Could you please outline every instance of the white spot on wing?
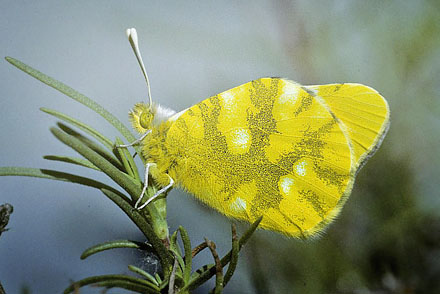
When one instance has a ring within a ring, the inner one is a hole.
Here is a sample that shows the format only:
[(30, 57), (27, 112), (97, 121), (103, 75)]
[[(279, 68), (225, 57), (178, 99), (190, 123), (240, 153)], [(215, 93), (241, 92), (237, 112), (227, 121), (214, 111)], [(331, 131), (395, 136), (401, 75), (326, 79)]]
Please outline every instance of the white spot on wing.
[(280, 182), (280, 187), (283, 194), (288, 195), (294, 183), (294, 180), (292, 178), (288, 177), (284, 177)]
[(235, 98), (233, 94), (229, 91), (222, 93), (221, 95), (223, 99), (225, 106), (226, 107), (231, 107), (234, 102), (234, 98)]
[(250, 143), (249, 141), (250, 137), (249, 131), (246, 129), (238, 129), (232, 132), (232, 143), (238, 147), (242, 148), (244, 149), (248, 147)]
[(235, 201), (232, 203), (231, 204), (231, 208), (238, 211), (245, 210), (246, 210), (246, 201), (239, 197), (237, 197)]
[(303, 161), (304, 162), (302, 162), (297, 165), (296, 166), (296, 173), (301, 176), (305, 176), (306, 172), (306, 168), (305, 168), (307, 164), (307, 163)]
[(285, 82), (285, 84), (282, 90), (282, 93), (279, 98), (279, 101), (281, 104), (288, 103), (294, 104), (296, 101), (298, 96), (299, 86), (291, 82)]

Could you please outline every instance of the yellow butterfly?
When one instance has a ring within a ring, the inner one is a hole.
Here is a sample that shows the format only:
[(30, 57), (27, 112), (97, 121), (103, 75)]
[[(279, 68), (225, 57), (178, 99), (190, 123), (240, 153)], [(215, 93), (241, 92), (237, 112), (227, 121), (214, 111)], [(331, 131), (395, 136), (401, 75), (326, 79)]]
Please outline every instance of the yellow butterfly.
[(239, 86), (209, 98), (183, 111), (176, 113), (153, 103), (136, 105), (130, 115), (134, 128), (145, 136), (142, 140), (143, 154), (147, 160), (148, 172), (162, 188), (157, 195), (174, 186), (180, 187), (211, 207), (231, 218), (252, 222), (263, 215), (260, 227), (294, 237), (307, 238), (323, 230), (338, 214), (350, 194), (356, 174), (366, 161), (379, 147), (389, 127), (389, 108), (385, 99), (374, 89), (360, 84), (337, 84), (306, 86), (281, 78), (262, 78)]

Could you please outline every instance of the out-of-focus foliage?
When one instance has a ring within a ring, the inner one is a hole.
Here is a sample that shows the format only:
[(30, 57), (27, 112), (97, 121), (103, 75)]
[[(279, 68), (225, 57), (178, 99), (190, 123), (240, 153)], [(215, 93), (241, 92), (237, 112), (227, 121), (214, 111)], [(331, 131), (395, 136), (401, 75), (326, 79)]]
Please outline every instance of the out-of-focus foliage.
[[(440, 247), (439, 162), (438, 154), (440, 127), (439, 86), (440, 62), (440, 3), (435, 1), (409, 4), (390, 1), (384, 11), (373, 11), (371, 1), (353, 3), (351, 9), (346, 9), (347, 17), (354, 20), (352, 27), (347, 27), (345, 31), (334, 31), (330, 11), (327, 22), (323, 21), (316, 27), (309, 26), (304, 11), (294, 14), (298, 18), (294, 21), (289, 15), (295, 12), (295, 5), (285, 5), (282, 15), (291, 23), (284, 33), (285, 43), (291, 47), (291, 59), (300, 61), (301, 67), (311, 69), (303, 72), (305, 79), (317, 82), (317, 77), (324, 79), (333, 72), (337, 76), (347, 76), (345, 65), (337, 68), (332, 48), (338, 48), (333, 43), (354, 35), (354, 30), (368, 28), (373, 50), (388, 50), (371, 52), (371, 59), (381, 58), (383, 67), (359, 69), (370, 71), (370, 82), (376, 85), (391, 104), (391, 129), (380, 150), (360, 172), (352, 195), (338, 220), (319, 239), (306, 242), (286, 242), (276, 235), (262, 235), (250, 245), (248, 260), (256, 293), (440, 293)], [(287, 37), (296, 30), (304, 30), (300, 40), (291, 41)], [(327, 50), (328, 63), (324, 54), (316, 61), (317, 51)], [(307, 42), (308, 46), (300, 46), (296, 42)], [(355, 73), (352, 77), (356, 80), (360, 77)], [(365, 24), (364, 28), (359, 23)]]

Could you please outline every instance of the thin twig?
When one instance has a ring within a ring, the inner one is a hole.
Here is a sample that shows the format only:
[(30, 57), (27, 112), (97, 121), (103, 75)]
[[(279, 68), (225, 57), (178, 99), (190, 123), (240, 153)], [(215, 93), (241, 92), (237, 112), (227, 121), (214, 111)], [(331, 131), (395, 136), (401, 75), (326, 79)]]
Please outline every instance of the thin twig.
[(223, 290), (223, 269), (220, 258), (219, 257), (216, 251), (216, 247), (215, 243), (205, 238), (205, 242), (210, 250), (213, 256), (215, 262), (216, 276), (216, 285), (214, 290), (214, 294), (221, 294)]
[(204, 249), (208, 247), (207, 246), (206, 242), (202, 242), (202, 243), (195, 247), (194, 248), (192, 251), (192, 256), (193, 258)]
[(175, 256), (174, 261), (174, 263), (172, 271), (170, 277), (169, 281), (169, 285), (168, 294), (174, 294), (174, 285), (176, 273), (176, 271), (178, 264), (177, 258)]
[[(201, 270), (197, 270), (199, 276), (193, 280), (190, 284), (184, 287), (183, 289), (193, 290), (208, 280), (216, 273), (214, 265), (205, 265)], [(242, 236), (238, 241), (239, 245), (239, 251), (242, 247), (246, 243), (255, 231), (262, 220), (264, 218), (261, 216), (256, 220)], [(221, 265), (226, 266), (230, 262), (232, 255), (232, 249), (221, 259)]]

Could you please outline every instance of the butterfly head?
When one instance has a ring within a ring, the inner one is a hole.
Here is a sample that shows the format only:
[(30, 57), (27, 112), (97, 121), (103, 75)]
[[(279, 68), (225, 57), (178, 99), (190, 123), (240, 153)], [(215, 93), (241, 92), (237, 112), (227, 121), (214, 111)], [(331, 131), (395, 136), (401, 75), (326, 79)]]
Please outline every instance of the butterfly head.
[(129, 117), (134, 129), (135, 129), (140, 133), (144, 133), (152, 129), (152, 124), (154, 117), (154, 109), (147, 104), (143, 103), (137, 103), (129, 114)]
[(165, 121), (170, 119), (175, 113), (175, 111), (155, 103), (151, 105), (144, 103), (137, 103), (129, 114), (129, 117), (134, 129), (135, 129), (142, 134), (152, 129), (157, 126), (161, 123)]

